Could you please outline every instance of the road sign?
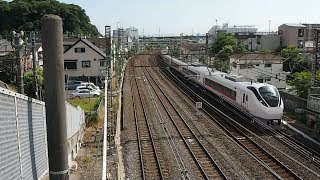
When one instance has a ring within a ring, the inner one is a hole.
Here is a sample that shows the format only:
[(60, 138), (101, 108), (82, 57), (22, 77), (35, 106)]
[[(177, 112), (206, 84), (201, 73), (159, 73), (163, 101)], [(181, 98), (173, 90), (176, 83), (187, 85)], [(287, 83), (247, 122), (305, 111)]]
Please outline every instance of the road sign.
[(202, 102), (196, 102), (196, 109), (201, 109), (202, 107)]

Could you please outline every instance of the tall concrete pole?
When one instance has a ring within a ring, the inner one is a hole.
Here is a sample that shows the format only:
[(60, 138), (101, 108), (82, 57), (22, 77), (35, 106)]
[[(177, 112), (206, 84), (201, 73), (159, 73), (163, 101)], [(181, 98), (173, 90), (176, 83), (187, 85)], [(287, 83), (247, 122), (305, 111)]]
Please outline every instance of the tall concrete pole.
[(62, 19), (56, 15), (46, 15), (42, 17), (42, 35), (43, 51), (45, 92), (46, 113), (47, 133), (48, 146), (49, 168), (50, 180), (63, 180), (68, 179), (68, 169), (67, 146), (67, 138), (66, 115), (65, 103), (64, 80), (63, 48), (63, 36)]
[(23, 46), (24, 42), (21, 38), (24, 34), (24, 32), (22, 31), (19, 33), (15, 33), (17, 32), (13, 31), (13, 44), (12, 44), (15, 49), (15, 56), (16, 60), (17, 72), (16, 76), (17, 76), (16, 80), (18, 88), (18, 93), (23, 94), (24, 94), (24, 87), (23, 74), (21, 66), (21, 61), (20, 52)]

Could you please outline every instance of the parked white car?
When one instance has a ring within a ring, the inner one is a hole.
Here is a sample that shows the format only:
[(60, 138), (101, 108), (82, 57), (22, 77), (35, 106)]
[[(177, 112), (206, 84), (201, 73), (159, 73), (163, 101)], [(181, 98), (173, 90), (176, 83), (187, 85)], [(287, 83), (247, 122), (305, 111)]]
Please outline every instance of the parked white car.
[(87, 97), (85, 98), (92, 97), (98, 97), (100, 94), (101, 93), (94, 90), (84, 89), (77, 89), (76, 91), (72, 92), (72, 97), (79, 98), (80, 98)]
[(80, 86), (83, 86), (90, 87), (95, 90), (101, 91), (99, 87), (95, 85), (93, 84), (95, 83), (87, 82), (82, 82)]

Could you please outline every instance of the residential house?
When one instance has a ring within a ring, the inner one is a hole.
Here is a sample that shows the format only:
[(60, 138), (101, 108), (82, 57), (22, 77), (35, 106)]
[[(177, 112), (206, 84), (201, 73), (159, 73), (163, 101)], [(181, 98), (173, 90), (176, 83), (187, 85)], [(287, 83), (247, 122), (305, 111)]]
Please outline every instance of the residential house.
[(279, 89), (283, 89), (286, 88), (286, 72), (283, 71), (283, 58), (276, 54), (272, 53), (246, 53), (242, 54), (235, 54), (230, 57), (230, 62), (231, 68), (230, 66), (231, 73), (244, 76), (247, 78), (251, 79), (255, 82), (263, 83), (267, 83), (273, 85)]
[[(22, 52), (22, 66), (25, 73), (33, 68), (33, 58), (32, 47), (30, 46), (26, 46), (26, 48), (20, 52)], [(42, 45), (41, 43), (37, 43), (36, 42), (34, 51), (35, 50), (34, 54), (35, 58), (36, 67), (43, 66), (43, 60)]]
[(292, 24), (286, 23), (288, 24), (283, 24), (278, 27), (278, 34), (280, 35), (281, 45), (282, 46), (284, 47), (290, 45), (297, 47), (301, 52), (304, 48), (305, 33), (306, 27), (307, 26), (300, 24)]
[(256, 51), (267, 50), (273, 52), (280, 48), (280, 36), (275, 34), (255, 34), (253, 35), (242, 42), (248, 50), (252, 52)]
[(64, 51), (64, 66), (66, 78), (66, 81), (71, 80), (76, 80), (89, 81), (99, 85), (101, 81), (106, 74), (106, 54), (96, 46), (87, 39), (80, 38), (80, 39), (70, 46)]
[[(99, 38), (96, 37), (92, 38), (83, 38), (86, 39), (97, 47), (102, 51), (105, 52), (106, 50), (106, 38), (104, 37)], [(63, 47), (64, 45), (64, 50), (65, 50), (71, 47), (73, 44), (79, 40), (79, 38), (64, 38)], [(109, 46), (108, 48), (110, 48)]]
[(184, 55), (183, 58), (188, 60), (188, 62), (192, 64), (193, 63), (206, 63), (203, 61), (206, 61), (206, 52), (207, 46), (206, 44), (194, 43), (184, 43), (186, 44), (182, 44), (182, 54)]

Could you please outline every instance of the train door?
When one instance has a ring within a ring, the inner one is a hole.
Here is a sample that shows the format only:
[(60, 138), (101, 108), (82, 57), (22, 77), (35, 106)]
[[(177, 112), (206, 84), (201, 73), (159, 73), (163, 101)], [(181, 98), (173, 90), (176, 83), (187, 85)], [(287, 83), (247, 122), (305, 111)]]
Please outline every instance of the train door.
[(243, 108), (246, 110), (248, 109), (248, 95), (247, 94), (243, 92), (242, 95), (242, 103), (241, 103)]

